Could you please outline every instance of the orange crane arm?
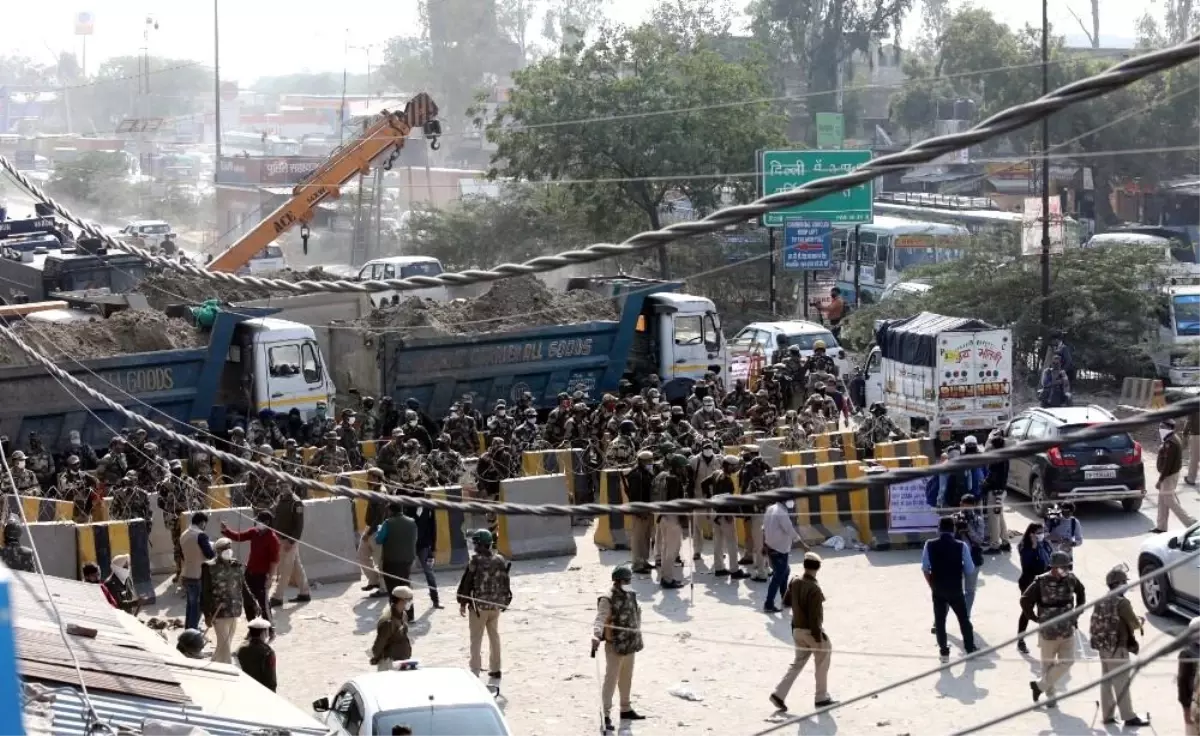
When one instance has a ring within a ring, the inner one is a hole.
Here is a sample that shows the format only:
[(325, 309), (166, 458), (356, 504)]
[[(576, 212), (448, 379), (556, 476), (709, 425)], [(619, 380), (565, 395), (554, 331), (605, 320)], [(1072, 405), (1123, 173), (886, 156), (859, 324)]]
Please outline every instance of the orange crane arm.
[(438, 105), (425, 93), (421, 93), (408, 102), (403, 113), (383, 111), (380, 118), (355, 139), (333, 151), (329, 158), (296, 186), (287, 201), (234, 243), (207, 266), (210, 271), (235, 272), (247, 264), (254, 256), (297, 222), (308, 222), (316, 205), (329, 198), (337, 198), (341, 187), (358, 174), (368, 173), (372, 162), (391, 149), (392, 153), (384, 165), (387, 170), (405, 144), (407, 138), (415, 128), (423, 128), (436, 149), (436, 135), (441, 132), (437, 121)]

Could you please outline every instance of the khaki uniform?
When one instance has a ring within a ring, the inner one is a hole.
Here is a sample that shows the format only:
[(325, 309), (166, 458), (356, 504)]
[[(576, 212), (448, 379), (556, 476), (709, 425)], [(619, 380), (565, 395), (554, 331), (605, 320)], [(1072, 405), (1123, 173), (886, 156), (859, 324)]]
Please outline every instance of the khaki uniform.
[(614, 586), (613, 590), (598, 598), (596, 619), (593, 626), (593, 638), (604, 642), (605, 660), (605, 671), (602, 686), (602, 705), (605, 718), (609, 717), (612, 709), (614, 692), (619, 692), (619, 712), (632, 711), (631, 688), (636, 653), (644, 648), (641, 632), (641, 622), (640, 609), (635, 592), (622, 589)]

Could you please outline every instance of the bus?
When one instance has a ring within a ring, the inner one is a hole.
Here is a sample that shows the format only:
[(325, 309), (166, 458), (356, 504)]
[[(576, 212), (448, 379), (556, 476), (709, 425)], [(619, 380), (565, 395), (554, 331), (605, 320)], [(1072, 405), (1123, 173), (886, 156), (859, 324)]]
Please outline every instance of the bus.
[[(1023, 230), (1023, 217), (1021, 213), (997, 210), (989, 198), (919, 193), (892, 192), (879, 194), (874, 204), (875, 212), (893, 216), (966, 227), (970, 234), (1004, 238), (1011, 245), (1020, 246)], [(1081, 246), (1086, 238), (1086, 233), (1081, 223), (1071, 217), (1063, 217), (1064, 241), (1070, 246)]]
[(234, 150), (248, 153), (253, 156), (291, 156), (300, 154), (301, 142), (271, 134), (238, 131), (222, 133), (222, 142), (227, 150)]
[[(964, 241), (972, 235), (965, 226), (907, 219), (877, 214), (873, 223), (857, 226), (860, 246), (859, 273), (859, 285), (862, 302), (877, 302), (887, 286), (903, 280), (905, 271), (910, 268), (942, 262), (960, 257)], [(854, 281), (855, 263), (853, 247), (856, 226), (835, 226), (832, 233), (832, 256), (838, 286), (847, 300), (854, 301)]]

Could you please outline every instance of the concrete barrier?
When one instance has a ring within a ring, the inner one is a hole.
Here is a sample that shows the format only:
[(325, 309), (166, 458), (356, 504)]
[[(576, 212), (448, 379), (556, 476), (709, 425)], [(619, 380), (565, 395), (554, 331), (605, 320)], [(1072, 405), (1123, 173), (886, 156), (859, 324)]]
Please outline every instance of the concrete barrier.
[[(826, 492), (812, 492), (796, 499), (795, 511), (798, 530), (805, 542), (811, 544), (818, 544), (835, 535), (842, 535), (844, 527), (854, 528), (859, 540), (867, 544), (871, 544), (871, 518), (867, 489), (864, 483), (864, 488), (848, 491)], [(861, 478), (866, 475), (865, 467), (856, 461), (777, 468), (782, 486), (802, 488), (819, 485), (836, 479)]]
[(155, 574), (168, 573), (173, 573), (175, 568), (174, 559), (174, 546), (161, 509), (158, 505), (158, 492), (150, 493), (150, 502), (152, 513), (149, 534), (151, 549), (151, 572)]
[[(926, 540), (935, 536), (937, 532), (903, 531), (890, 531), (891, 523), (891, 497), (889, 485), (885, 483), (872, 483), (868, 489), (868, 505), (871, 512), (871, 524), (873, 539), (870, 543), (873, 550), (880, 551), (921, 548)], [(874, 463), (888, 468), (913, 467), (924, 467), (930, 465), (930, 458), (923, 456), (877, 459)]]
[[(470, 557), (472, 549), (466, 538), (467, 521), (465, 512), (459, 509), (445, 510), (439, 509), (434, 512), (437, 529), (437, 535), (435, 551), (435, 564), (441, 568), (459, 568), (465, 566)], [(463, 500), (463, 489), (459, 487), (427, 488), (428, 497), (446, 500)]]
[(889, 469), (896, 468), (921, 467), (926, 467), (931, 464), (931, 460), (928, 456), (922, 455), (916, 455), (915, 456), (876, 458), (870, 462), (870, 464), (879, 465)]
[(69, 579), (77, 579), (81, 577), (76, 529), (72, 521), (31, 522), (26, 528), (26, 543), (36, 548), (44, 572), (51, 576)]
[(234, 491), (235, 485), (240, 487), (245, 484), (215, 484), (209, 487), (207, 501), (209, 509), (225, 509), (233, 507)]
[(346, 498), (328, 499), (311, 499), (304, 501), (306, 519), (303, 532), (300, 556), (309, 580), (322, 583), (355, 580), (361, 575), (356, 560), (357, 538), (354, 533), (353, 513), (351, 500)]
[(366, 441), (360, 441), (359, 444), (360, 453), (365, 461), (373, 461), (376, 455), (379, 444), (382, 440), (368, 440)]
[[(339, 475), (325, 474), (318, 476), (317, 480), (322, 483), (332, 486), (336, 486), (339, 477), (344, 476), (348, 478), (350, 483), (350, 487), (361, 490), (368, 490), (367, 475), (367, 470), (360, 470), (344, 473)], [(329, 491), (312, 489), (308, 491), (308, 500), (318, 499), (339, 498)]]
[(74, 517), (73, 513), (74, 507), (73, 502), (33, 496), (18, 496), (4, 495), (4, 501), (9, 505), (8, 510), (10, 514), (19, 514), (17, 510), (11, 506), (14, 499), (19, 500), (25, 521), (31, 524), (37, 522), (73, 521)]
[(756, 444), (759, 446), (761, 455), (766, 462), (773, 467), (780, 465), (790, 464), (782, 459), (783, 451), (782, 446), (783, 438), (778, 437), (756, 439)]
[(843, 455), (840, 449), (825, 448), (797, 451), (782, 451), (780, 461), (776, 464), (783, 466), (815, 465), (819, 464), (843, 462)]
[(855, 433), (851, 430), (841, 430), (834, 432), (830, 432), (814, 435), (813, 442), (814, 449), (841, 449), (844, 461), (854, 461), (859, 459), (855, 443)]
[[(878, 459), (919, 456), (923, 455), (929, 458), (937, 457), (933, 438), (913, 438), (880, 443), (875, 445), (873, 458)], [(979, 437), (981, 441), (987, 437)]]
[(1119, 401), (1121, 407), (1134, 410), (1143, 410), (1164, 408), (1166, 404), (1164, 385), (1163, 381), (1157, 379), (1131, 378), (1123, 378), (1122, 390)]
[[(570, 516), (500, 515), (498, 519), (498, 550), (509, 559), (536, 559), (576, 554), (577, 549)], [(562, 474), (506, 479), (500, 483), (500, 501), (523, 504), (554, 504), (563, 505), (568, 503), (567, 476)]]
[[(611, 511), (598, 517), (593, 539), (598, 548), (607, 550), (630, 549), (628, 536), (629, 530), (626, 524), (625, 515), (618, 511)], [(622, 504), (628, 501), (623, 489), (623, 471), (614, 469), (600, 470), (599, 503), (606, 504)]]
[(584, 449), (560, 449), (522, 453), (521, 463), (523, 475), (528, 476), (548, 475), (558, 473), (565, 474), (569, 503), (576, 504), (593, 503), (596, 497), (599, 480), (599, 468), (592, 468), (586, 460)]
[(100, 566), (102, 577), (107, 577), (111, 571), (111, 561), (114, 556), (125, 554), (130, 556), (133, 585), (138, 595), (151, 603), (155, 601), (154, 584), (151, 575), (150, 548), (148, 523), (141, 519), (130, 521), (113, 521), (75, 525), (77, 558), (76, 578), (80, 577), (79, 571), (86, 562), (93, 562)]

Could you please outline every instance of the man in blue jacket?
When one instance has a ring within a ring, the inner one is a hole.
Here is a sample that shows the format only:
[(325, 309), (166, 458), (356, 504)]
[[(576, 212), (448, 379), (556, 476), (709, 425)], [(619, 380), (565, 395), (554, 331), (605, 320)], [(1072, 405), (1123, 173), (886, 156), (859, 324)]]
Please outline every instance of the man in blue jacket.
[(965, 576), (973, 575), (976, 570), (968, 546), (955, 537), (955, 518), (945, 515), (939, 521), (937, 538), (926, 542), (922, 553), (922, 570), (931, 590), (934, 612), (935, 631), (941, 662), (949, 661), (949, 650), (946, 632), (946, 620), (948, 611), (952, 610), (958, 621), (965, 651), (970, 653), (976, 650), (973, 632), (964, 595)]

